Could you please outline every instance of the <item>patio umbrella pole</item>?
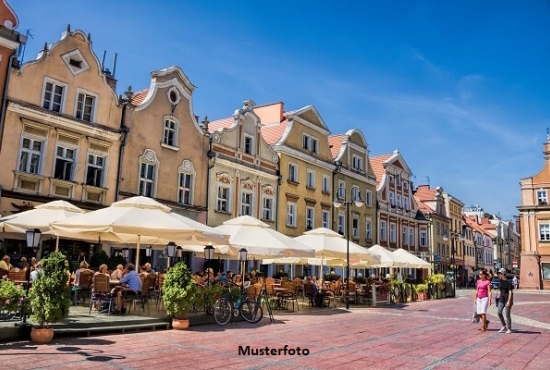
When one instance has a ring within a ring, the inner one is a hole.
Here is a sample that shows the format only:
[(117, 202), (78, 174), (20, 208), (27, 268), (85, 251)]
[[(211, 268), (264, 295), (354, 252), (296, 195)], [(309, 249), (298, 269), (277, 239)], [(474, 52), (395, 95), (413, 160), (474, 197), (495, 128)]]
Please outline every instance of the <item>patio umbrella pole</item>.
[(137, 238), (136, 259), (136, 265), (135, 267), (138, 272), (139, 270), (139, 260), (140, 242), (140, 235), (138, 235)]
[(56, 252), (59, 251), (59, 236), (57, 236), (56, 239), (56, 246), (55, 250)]

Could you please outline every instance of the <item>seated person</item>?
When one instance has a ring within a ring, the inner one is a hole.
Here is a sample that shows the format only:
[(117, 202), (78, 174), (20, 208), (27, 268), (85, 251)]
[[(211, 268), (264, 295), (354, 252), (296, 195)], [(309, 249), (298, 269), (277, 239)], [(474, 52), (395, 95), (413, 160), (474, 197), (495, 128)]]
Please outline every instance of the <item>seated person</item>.
[(10, 263), (10, 258), (8, 255), (4, 255), (0, 261), (0, 277), (1, 277), (8, 274), (6, 273), (13, 267)]
[(139, 276), (142, 277), (147, 276), (147, 274), (145, 266), (141, 266), (139, 269)]
[(155, 270), (151, 268), (151, 264), (149, 263), (147, 263), (144, 265), (145, 271), (148, 274), (154, 274), (155, 272)]
[(116, 268), (111, 274), (111, 280), (120, 280), (122, 277), (122, 273), (123, 275), (124, 268), (122, 264), (118, 264)]
[(123, 303), (123, 294), (127, 295), (131, 294), (136, 295), (140, 292), (142, 284), (141, 280), (135, 270), (133, 263), (128, 263), (125, 268), (123, 277), (119, 281), (121, 285), (115, 288), (116, 294), (117, 294), (116, 309), (118, 313), (123, 313), (122, 307)]
[[(39, 272), (42, 271), (40, 264), (40, 262), (39, 262), (35, 264), (35, 268), (32, 272), (31, 270), (30, 277), (31, 281), (35, 281), (37, 277)], [(69, 272), (69, 276), (70, 278), (70, 274)], [(70, 282), (70, 279), (69, 280)]]
[(108, 266), (105, 264), (101, 264), (103, 265), (100, 265), (99, 269), (93, 276), (92, 282), (95, 278), (97, 275), (104, 275), (110, 278), (110, 276), (108, 273)]
[(221, 273), (221, 274), (218, 278), (218, 282), (222, 283), (226, 283), (228, 280), (227, 275), (225, 273)]
[(86, 261), (82, 261), (80, 264), (79, 269), (76, 270), (75, 275), (74, 283), (74, 287), (78, 288), (81, 284), (80, 279), (82, 272), (87, 271), (92, 271), (88, 269), (88, 264)]
[(29, 265), (29, 264), (26, 257), (22, 256), (24, 257), (21, 257), (18, 265), (18, 268), (22, 270), (26, 270), (26, 269)]

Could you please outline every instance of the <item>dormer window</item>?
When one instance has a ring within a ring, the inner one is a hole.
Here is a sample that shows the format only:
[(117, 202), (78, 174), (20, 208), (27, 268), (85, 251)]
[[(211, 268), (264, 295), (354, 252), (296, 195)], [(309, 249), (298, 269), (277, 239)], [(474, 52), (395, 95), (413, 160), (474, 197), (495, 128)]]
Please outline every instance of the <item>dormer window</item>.
[(178, 137), (178, 123), (174, 119), (166, 118), (164, 122), (163, 139), (163, 144), (177, 149)]
[(318, 153), (318, 139), (315, 138), (307, 134), (303, 134), (303, 149), (308, 150), (314, 153)]
[(352, 162), (353, 169), (358, 170), (363, 170), (363, 158), (359, 157), (361, 156), (353, 155)]
[(537, 195), (538, 205), (547, 205), (548, 203), (547, 191), (542, 189), (541, 189), (537, 191)]
[(252, 155), (254, 154), (254, 138), (250, 135), (244, 134), (244, 142), (243, 147), (244, 153)]
[(77, 49), (61, 56), (63, 60), (73, 75), (76, 75), (89, 69), (90, 68), (88, 64), (81, 53), (78, 49)]
[(96, 96), (84, 91), (79, 91), (77, 95), (77, 99), (76, 112), (75, 116), (79, 119), (90, 122), (93, 122), (94, 118), (95, 104), (96, 100)]
[(82, 67), (82, 60), (77, 60), (72, 58), (68, 60), (70, 65), (75, 67), (79, 69), (83, 68)]

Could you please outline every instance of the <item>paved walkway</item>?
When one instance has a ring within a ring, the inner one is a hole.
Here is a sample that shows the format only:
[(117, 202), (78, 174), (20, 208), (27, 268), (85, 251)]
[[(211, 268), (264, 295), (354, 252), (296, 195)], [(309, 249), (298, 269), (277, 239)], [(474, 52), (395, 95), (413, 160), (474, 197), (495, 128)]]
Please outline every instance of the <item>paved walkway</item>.
[[(500, 327), (497, 317), (491, 317), (490, 329), (482, 334), (478, 325), (470, 323), (473, 304), (473, 291), (455, 299), (421, 302), (390, 308), (360, 308), (347, 312), (336, 309), (314, 313), (278, 316), (276, 325), (264, 321), (260, 327), (241, 322), (222, 327), (212, 325), (195, 327), (188, 331), (164, 331), (82, 338), (59, 338), (50, 346), (35, 346), (26, 342), (0, 344), (0, 363), (9, 365), (11, 369), (49, 368), (54, 369), (173, 369), (295, 369), (453, 369), (550, 369), (550, 323), (547, 319), (550, 296), (535, 294), (518, 293), (513, 312), (517, 321), (516, 332), (508, 335), (496, 333)], [(309, 350), (309, 356), (267, 356), (239, 355), (239, 346), (250, 346), (250, 353), (262, 348), (277, 349), (286, 346), (292, 349)]]

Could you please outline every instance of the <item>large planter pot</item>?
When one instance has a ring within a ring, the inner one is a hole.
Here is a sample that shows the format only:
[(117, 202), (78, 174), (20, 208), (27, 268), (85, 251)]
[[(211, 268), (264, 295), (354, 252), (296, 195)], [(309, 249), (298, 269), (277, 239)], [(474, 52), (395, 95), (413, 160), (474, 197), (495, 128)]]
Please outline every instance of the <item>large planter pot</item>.
[(189, 320), (187, 319), (174, 319), (176, 318), (172, 319), (172, 325), (173, 329), (178, 330), (185, 330), (189, 328)]
[(31, 340), (33, 343), (40, 344), (45, 344), (51, 342), (53, 338), (54, 334), (53, 328), (32, 328), (31, 333)]
[(422, 293), (417, 293), (417, 299), (420, 301), (428, 300), (428, 294), (425, 292), (420, 292)]

